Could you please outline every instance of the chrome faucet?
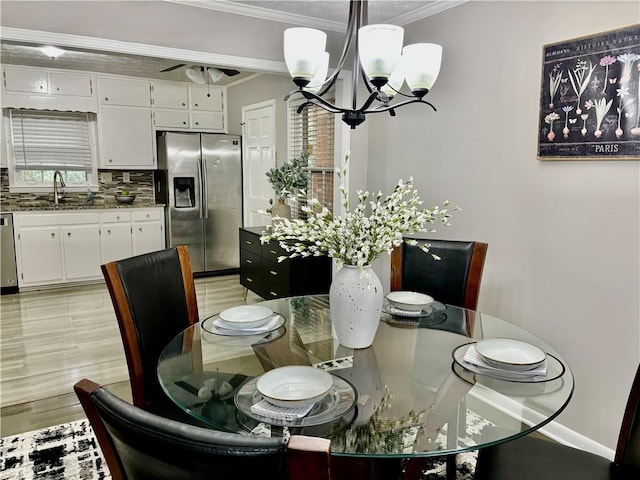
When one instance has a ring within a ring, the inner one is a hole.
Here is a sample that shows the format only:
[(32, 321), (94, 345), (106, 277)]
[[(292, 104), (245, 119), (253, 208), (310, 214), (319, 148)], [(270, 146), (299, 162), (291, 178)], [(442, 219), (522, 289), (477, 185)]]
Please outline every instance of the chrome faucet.
[[(63, 177), (62, 173), (58, 170), (57, 169), (54, 173), (53, 180), (53, 188), (54, 204), (58, 204), (59, 203), (58, 192), (58, 181), (57, 181), (59, 178), (59, 182), (60, 188), (66, 187)], [(64, 191), (61, 191), (62, 195), (64, 195)]]

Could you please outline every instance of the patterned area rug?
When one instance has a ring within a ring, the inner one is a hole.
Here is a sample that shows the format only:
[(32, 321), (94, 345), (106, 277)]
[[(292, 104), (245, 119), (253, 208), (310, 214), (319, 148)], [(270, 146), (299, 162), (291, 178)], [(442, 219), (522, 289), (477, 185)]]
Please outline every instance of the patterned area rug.
[[(17, 435), (0, 438), (0, 480), (106, 480), (111, 478), (92, 430), (86, 419)], [(475, 453), (471, 452), (457, 455), (457, 480), (472, 480), (475, 463)], [(446, 478), (445, 462), (441, 459), (437, 458), (428, 462), (421, 480), (441, 480)]]

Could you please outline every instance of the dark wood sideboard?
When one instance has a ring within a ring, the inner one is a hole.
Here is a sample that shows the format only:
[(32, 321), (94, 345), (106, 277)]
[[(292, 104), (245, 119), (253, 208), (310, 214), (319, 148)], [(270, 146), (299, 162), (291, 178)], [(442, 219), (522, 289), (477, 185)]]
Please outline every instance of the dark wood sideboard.
[(270, 299), (291, 296), (328, 293), (331, 281), (331, 272), (332, 266), (331, 259), (325, 256), (287, 259), (282, 262), (278, 262), (278, 257), (287, 254), (275, 241), (261, 245), (260, 236), (266, 227), (241, 227), (239, 231), (240, 263), (240, 283), (247, 288), (265, 299)]

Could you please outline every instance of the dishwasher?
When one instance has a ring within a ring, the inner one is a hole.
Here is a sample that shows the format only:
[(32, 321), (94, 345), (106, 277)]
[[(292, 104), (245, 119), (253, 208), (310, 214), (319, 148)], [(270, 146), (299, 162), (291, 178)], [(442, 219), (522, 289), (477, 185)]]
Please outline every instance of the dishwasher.
[(3, 212), (0, 216), (0, 294), (11, 293), (16, 293), (18, 289), (15, 248), (13, 229), (13, 221), (12, 214)]

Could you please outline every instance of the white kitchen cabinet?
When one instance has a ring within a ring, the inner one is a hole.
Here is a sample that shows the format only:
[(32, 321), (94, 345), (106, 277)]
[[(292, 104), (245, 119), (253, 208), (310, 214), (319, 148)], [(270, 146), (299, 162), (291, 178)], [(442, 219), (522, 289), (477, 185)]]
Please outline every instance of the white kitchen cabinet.
[(101, 258), (102, 263), (107, 263), (112, 261), (124, 259), (132, 256), (132, 242), (131, 215), (129, 211), (122, 209), (116, 209), (118, 210), (106, 212), (101, 214), (101, 230), (100, 234), (101, 242), (100, 246)]
[(135, 106), (142, 107), (151, 107), (151, 86), (150, 82), (145, 80), (115, 77), (108, 77), (98, 76), (98, 85), (100, 104), (105, 105)]
[(4, 84), (5, 91), (12, 92), (32, 93), (49, 94), (49, 87), (47, 71), (43, 69), (37, 69), (7, 67), (3, 68)]
[(160, 250), (165, 247), (164, 226), (164, 211), (162, 207), (151, 208), (128, 208), (82, 211), (49, 212), (45, 211), (23, 212), (14, 212), (14, 227), (16, 235), (16, 256), (20, 289), (46, 286), (60, 284), (102, 280), (101, 264), (130, 257), (134, 255)]
[(153, 113), (154, 123), (154, 128), (183, 129), (189, 129), (189, 111), (173, 110), (163, 110), (155, 109)]
[(212, 86), (189, 85), (190, 109), (192, 110), (223, 111), (223, 88)]
[(98, 224), (93, 225), (76, 225), (60, 228), (63, 246), (65, 279), (68, 281), (76, 281), (95, 278), (101, 276), (100, 264), (101, 260), (100, 251), (100, 232)]
[(156, 165), (153, 150), (153, 133), (151, 113), (150, 109), (143, 109), (132, 107), (109, 106), (101, 105), (99, 114), (100, 134), (100, 164), (103, 169), (154, 169)]
[(192, 129), (199, 130), (220, 130), (224, 129), (224, 117), (222, 112), (190, 112), (190, 124)]
[(65, 95), (91, 97), (94, 93), (93, 90), (92, 75), (88, 74), (50, 72), (50, 90), (52, 95)]
[(44, 69), (29, 67), (22, 67), (4, 66), (3, 71), (3, 86), (1, 102), (3, 108), (15, 108), (76, 111), (91, 112), (98, 112), (97, 92), (95, 86), (95, 75), (91, 73), (73, 72), (51, 69)]
[(43, 226), (41, 227), (27, 227), (18, 231), (18, 251), (19, 285), (36, 285), (57, 283), (63, 281), (64, 276), (59, 226)]
[(187, 110), (189, 101), (188, 96), (188, 90), (187, 85), (157, 83), (153, 83), (152, 86), (152, 100), (154, 108), (165, 109), (172, 109)]
[(137, 211), (132, 214), (133, 245), (133, 254), (138, 255), (163, 249), (165, 244), (164, 239), (164, 227), (163, 212), (159, 209), (144, 210)]

